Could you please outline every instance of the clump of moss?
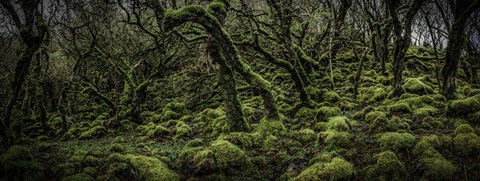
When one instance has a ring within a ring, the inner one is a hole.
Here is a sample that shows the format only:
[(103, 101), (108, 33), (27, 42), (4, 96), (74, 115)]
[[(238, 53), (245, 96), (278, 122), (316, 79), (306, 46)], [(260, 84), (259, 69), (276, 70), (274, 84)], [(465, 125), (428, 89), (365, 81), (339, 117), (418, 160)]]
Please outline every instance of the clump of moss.
[(43, 176), (44, 167), (33, 159), (33, 157), (29, 150), (26, 147), (18, 145), (14, 145), (7, 150), (0, 158), (1, 164), (3, 167), (4, 178), (8, 180), (16, 180), (14, 179), (23, 180), (35, 180), (42, 179), (44, 175)]
[(311, 109), (306, 107), (302, 107), (302, 108), (298, 110), (295, 114), (295, 118), (311, 118), (315, 116), (316, 114), (316, 112), (315, 111)]
[(477, 97), (475, 97), (465, 98), (467, 99), (456, 100), (452, 101), (448, 106), (447, 113), (450, 115), (459, 116), (463, 116), (467, 115), (480, 111), (480, 103), (478, 99), (475, 98)]
[(167, 136), (171, 133), (170, 132), (168, 129), (161, 125), (158, 125), (152, 122), (150, 122), (146, 125), (142, 125), (137, 127), (137, 128), (141, 133), (142, 134), (150, 138), (159, 138)]
[(318, 143), (321, 144), (326, 145), (332, 148), (336, 148), (338, 147), (343, 148), (347, 148), (351, 146), (353, 137), (350, 133), (332, 130), (327, 130), (329, 131), (325, 131), (318, 134), (317, 139)]
[(306, 144), (310, 143), (315, 141), (316, 137), (316, 134), (314, 130), (308, 129), (303, 129), (299, 131), (297, 131), (294, 133), (295, 137), (295, 139), (299, 140), (301, 143)]
[(203, 145), (204, 144), (203, 139), (199, 138), (198, 138), (188, 141), (186, 145), (184, 146), (189, 147), (198, 147)]
[(174, 138), (177, 139), (183, 137), (187, 135), (192, 131), (191, 127), (182, 121), (178, 121), (176, 125), (174, 131), (175, 131), (175, 135)]
[(433, 93), (433, 89), (429, 86), (423, 82), (418, 78), (407, 78), (405, 81), (404, 85), (401, 86), (406, 90), (406, 92), (410, 93), (419, 94), (417, 95), (431, 94)]
[(95, 179), (91, 176), (84, 173), (77, 173), (77, 174), (69, 176), (63, 178), (62, 181), (94, 181)]
[(366, 179), (367, 180), (403, 180), (404, 176), (407, 172), (405, 167), (401, 161), (398, 158), (394, 152), (390, 151), (385, 151), (375, 155), (376, 160), (376, 164), (371, 167), (367, 170)]
[(107, 130), (105, 127), (101, 126), (96, 126), (82, 133), (81, 134), (79, 138), (80, 139), (86, 139), (97, 138), (106, 134)]
[(392, 105), (388, 106), (388, 111), (392, 113), (411, 113), (412, 111), (412, 110), (408, 104), (404, 102), (398, 102), (400, 103), (396, 103)]
[(469, 156), (478, 155), (480, 152), (480, 137), (474, 133), (460, 133), (462, 134), (457, 134), (453, 139), (454, 146), (455, 150), (458, 155), (467, 157)]
[(201, 173), (219, 171), (226, 171), (226, 172), (248, 166), (250, 165), (250, 158), (246, 155), (244, 151), (239, 148), (235, 145), (227, 141), (223, 140), (217, 140), (212, 142), (210, 146), (204, 149), (199, 150), (193, 153), (192, 161), (192, 165), (194, 168), (196, 173)]
[(255, 133), (235, 132), (231, 132), (233, 133), (229, 133), (220, 135), (218, 139), (221, 140), (225, 140), (230, 142), (243, 148), (252, 148), (258, 145), (260, 140), (261, 135), (259, 133)]
[[(140, 155), (134, 155), (130, 154), (126, 155), (115, 153), (108, 156), (107, 160), (110, 164), (107, 173), (127, 179), (133, 176), (131, 179), (138, 180), (147, 180), (151, 181), (164, 180), (180, 180), (180, 176), (176, 173), (169, 169), (167, 165), (158, 159), (156, 158)], [(134, 173), (131, 175), (127, 175), (132, 172)]]
[(339, 108), (335, 107), (322, 107), (318, 109), (317, 115), (317, 119), (322, 120), (331, 117), (337, 116), (340, 112), (341, 110)]
[(329, 130), (344, 131), (350, 131), (350, 126), (348, 123), (348, 118), (343, 116), (335, 116), (337, 117), (333, 117), (329, 118), (327, 123), (323, 122), (320, 122), (316, 124), (316, 128), (321, 131)]
[(452, 163), (443, 157), (441, 156), (437, 156), (435, 157), (429, 157), (421, 159), (422, 162), (425, 163), (426, 170), (423, 176), (423, 178), (427, 178), (433, 180), (455, 180), (456, 173), (457, 171), (457, 167)]
[(334, 181), (339, 180), (345, 180), (352, 179), (356, 172), (352, 164), (339, 157), (335, 157), (329, 162), (323, 162), (315, 163), (314, 165), (310, 166), (304, 170), (296, 177), (292, 180), (330, 180)]
[(423, 118), (437, 114), (438, 110), (437, 108), (430, 106), (424, 106), (426, 107), (419, 108), (415, 110), (413, 115), (414, 115), (415, 118)]
[(386, 113), (385, 113), (381, 111), (372, 111), (365, 115), (365, 121), (368, 123), (370, 123), (376, 119), (378, 119), (380, 117), (386, 117)]
[(460, 124), (455, 130), (455, 135), (464, 134), (470, 133), (474, 133), (475, 132), (473, 128), (470, 125), (466, 124)]
[(111, 144), (109, 147), (109, 151), (114, 152), (122, 152), (124, 151), (124, 147), (117, 143), (113, 143), (115, 144)]
[(338, 95), (339, 94), (333, 91), (330, 91), (323, 94), (323, 100), (327, 102), (334, 103), (338, 102), (339, 100), (340, 102), (341, 97)]
[(391, 150), (396, 151), (413, 147), (415, 144), (415, 137), (412, 135), (408, 133), (389, 132), (382, 134), (382, 135), (378, 140), (379, 143), (382, 150)]
[(115, 137), (115, 139), (111, 142), (114, 143), (125, 143), (126, 142), (125, 138), (121, 136), (119, 136)]
[(256, 126), (255, 130), (262, 135), (270, 135), (268, 134), (279, 135), (284, 134), (286, 133), (286, 129), (281, 120), (272, 120), (265, 117), (261, 121), (260, 119), (260, 123)]

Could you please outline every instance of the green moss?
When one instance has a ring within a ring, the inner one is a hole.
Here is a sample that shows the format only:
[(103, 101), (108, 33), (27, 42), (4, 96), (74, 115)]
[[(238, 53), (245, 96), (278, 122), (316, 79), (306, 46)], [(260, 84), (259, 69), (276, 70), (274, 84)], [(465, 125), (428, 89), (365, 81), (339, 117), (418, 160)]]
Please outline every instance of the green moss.
[(474, 97), (470, 97), (465, 99), (457, 100), (452, 101), (448, 106), (447, 113), (450, 115), (459, 116), (463, 116), (467, 115), (480, 111), (480, 102), (476, 99)]
[(340, 101), (341, 97), (338, 95), (339, 94), (333, 91), (330, 91), (323, 94), (323, 100), (327, 102), (334, 103)]
[(86, 139), (97, 138), (102, 136), (106, 134), (107, 130), (105, 127), (101, 126), (96, 126), (82, 133), (81, 134), (79, 138), (80, 139)]
[(292, 180), (328, 180), (332, 181), (345, 180), (353, 179), (356, 172), (352, 164), (346, 161), (341, 158), (337, 157), (331, 160), (331, 162), (323, 163), (324, 162), (316, 163), (309, 167), (304, 170), (296, 177)]
[(367, 170), (366, 179), (367, 180), (403, 180), (404, 177), (407, 172), (405, 167), (401, 161), (398, 158), (394, 152), (390, 151), (385, 151), (375, 155), (376, 160), (376, 164), (371, 167)]
[(329, 130), (330, 131), (325, 131), (318, 134), (317, 139), (318, 143), (321, 144), (326, 145), (332, 148), (336, 148), (339, 147), (344, 148), (348, 148), (351, 146), (353, 137), (350, 133), (346, 132), (342, 132)]
[(186, 145), (184, 146), (189, 147), (198, 147), (203, 145), (204, 144), (203, 139), (199, 138), (198, 138), (188, 141)]
[(115, 139), (111, 142), (114, 143), (124, 143), (127, 141), (123, 138), (125, 137), (119, 136), (115, 137)]
[(175, 127), (175, 134), (174, 138), (177, 139), (185, 136), (189, 134), (192, 130), (190, 126), (186, 124), (182, 121), (181, 121), (177, 122), (177, 123)]
[(457, 167), (452, 163), (441, 156), (438, 156), (434, 157), (430, 157), (421, 159), (422, 162), (425, 163), (426, 168), (427, 168), (423, 176), (423, 178), (425, 178), (431, 180), (455, 180), (457, 169)]
[(455, 135), (463, 134), (468, 133), (474, 133), (475, 131), (470, 125), (466, 124), (460, 124), (455, 130)]
[(151, 181), (176, 180), (180, 180), (180, 179), (179, 175), (168, 168), (166, 164), (155, 158), (139, 155), (138, 156), (134, 155), (128, 155), (126, 156), (129, 160), (130, 165), (131, 164), (142, 180)]
[(437, 108), (430, 106), (424, 106), (426, 107), (419, 108), (414, 111), (414, 117), (417, 118), (422, 118), (435, 115), (436, 113), (437, 115), (438, 110)]
[(376, 118), (369, 124), (369, 132), (372, 133), (380, 133), (385, 131), (388, 130), (388, 126), (389, 122), (388, 118), (385, 116), (380, 116)]
[(43, 176), (44, 167), (33, 159), (33, 157), (29, 150), (26, 147), (18, 145), (12, 145), (0, 158), (0, 162), (1, 160), (0, 166), (4, 165), (3, 166), (3, 173), (7, 175), (1, 177), (7, 180), (35, 180), (42, 179), (44, 175)]
[(303, 129), (294, 133), (296, 139), (302, 143), (305, 144), (307, 144), (315, 141), (316, 137), (316, 132), (310, 129)]
[(480, 140), (479, 136), (473, 133), (463, 133), (456, 135), (453, 139), (454, 147), (457, 155), (468, 157), (469, 156), (478, 155), (480, 152)]
[(339, 108), (335, 107), (322, 107), (320, 108), (319, 108), (317, 113), (317, 117), (323, 118), (327, 119), (325, 118), (333, 117), (339, 115), (339, 114), (341, 110)]
[(151, 138), (158, 138), (168, 136), (170, 133), (170, 131), (166, 128), (160, 125), (154, 125), (147, 128), (146, 136), (150, 137)]
[(407, 103), (403, 102), (401, 102), (388, 106), (388, 111), (392, 113), (411, 113), (412, 111), (410, 107)]
[(433, 93), (433, 89), (429, 86), (423, 82), (418, 78), (407, 78), (405, 81), (404, 85), (401, 86), (406, 90), (406, 92), (410, 93), (419, 94), (417, 95), (431, 94)]
[(69, 176), (66, 177), (61, 180), (63, 181), (92, 181), (96, 180), (91, 176), (83, 173), (77, 173), (77, 174)]
[(386, 117), (386, 113), (385, 113), (381, 111), (372, 111), (365, 115), (365, 121), (368, 123), (370, 123), (376, 119), (378, 119), (380, 117)]
[(302, 107), (302, 108), (298, 110), (295, 114), (295, 118), (313, 118), (316, 114), (316, 112), (315, 111), (311, 109), (306, 107)]
[(256, 131), (262, 135), (270, 135), (268, 134), (278, 135), (285, 134), (286, 130), (285, 126), (283, 124), (280, 120), (272, 120), (265, 118), (263, 118), (260, 122), (255, 129)]
[(111, 144), (109, 147), (109, 151), (114, 152), (122, 152), (124, 151), (124, 147), (121, 145), (117, 143), (113, 143), (115, 144)]
[(389, 132), (382, 134), (382, 135), (378, 140), (379, 143), (382, 150), (389, 150), (396, 151), (413, 147), (415, 144), (415, 137), (412, 135), (408, 133)]
[(253, 133), (237, 132), (233, 132), (231, 133), (223, 134), (217, 139), (221, 140), (225, 140), (230, 142), (243, 148), (252, 148), (258, 145), (260, 140), (261, 135), (258, 133)]
[(346, 132), (350, 131), (350, 127), (347, 121), (348, 121), (348, 118), (343, 116), (335, 116), (337, 117), (332, 117), (328, 119), (327, 128), (327, 129), (331, 130), (342, 131), (346, 131)]
[(161, 119), (162, 121), (166, 121), (174, 119), (176, 119), (180, 118), (181, 115), (173, 111), (169, 110), (166, 111), (162, 114)]
[(223, 140), (218, 140), (213, 142), (212, 142), (210, 147), (204, 149), (196, 152), (195, 153), (192, 159), (193, 164), (196, 172), (206, 172), (214, 170), (219, 171), (227, 171), (230, 169), (237, 169), (243, 167), (249, 166), (251, 164), (250, 159), (245, 153), (244, 151), (239, 148), (235, 145), (227, 141)]

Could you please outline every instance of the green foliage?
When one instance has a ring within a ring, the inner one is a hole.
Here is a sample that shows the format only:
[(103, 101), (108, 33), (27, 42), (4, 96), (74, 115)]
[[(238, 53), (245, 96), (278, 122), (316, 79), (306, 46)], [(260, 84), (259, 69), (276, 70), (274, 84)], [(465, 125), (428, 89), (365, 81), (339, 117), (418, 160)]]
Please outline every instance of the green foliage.
[(392, 113), (411, 113), (412, 111), (410, 107), (407, 103), (403, 102), (399, 102), (401, 103), (398, 103), (391, 105), (388, 107), (388, 111)]
[(460, 133), (462, 134), (457, 134), (453, 139), (454, 147), (457, 155), (468, 157), (469, 156), (478, 155), (480, 152), (480, 137), (474, 133)]
[(328, 180), (332, 181), (345, 180), (351, 179), (356, 173), (354, 168), (352, 164), (342, 158), (336, 157), (331, 160), (331, 162), (323, 162), (315, 163), (314, 165), (310, 166), (304, 170), (296, 177), (292, 180)]
[(450, 115), (459, 116), (463, 116), (467, 115), (480, 111), (480, 105), (479, 98), (480, 96), (476, 96), (474, 97), (470, 97), (465, 99), (457, 100), (452, 101), (448, 106), (448, 110), (447, 111)]

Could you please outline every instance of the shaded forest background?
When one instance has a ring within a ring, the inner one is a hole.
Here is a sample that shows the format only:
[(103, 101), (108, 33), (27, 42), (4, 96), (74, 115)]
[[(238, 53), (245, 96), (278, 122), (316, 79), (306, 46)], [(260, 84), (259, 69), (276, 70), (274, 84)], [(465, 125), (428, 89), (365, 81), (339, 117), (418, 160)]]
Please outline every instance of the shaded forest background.
[(356, 180), (480, 180), (480, 83), (478, 75), (480, 64), (480, 0), (474, 0), (228, 0), (200, 1), (194, 0), (0, 0), (0, 102), (1, 114), (0, 179), (14, 180)]

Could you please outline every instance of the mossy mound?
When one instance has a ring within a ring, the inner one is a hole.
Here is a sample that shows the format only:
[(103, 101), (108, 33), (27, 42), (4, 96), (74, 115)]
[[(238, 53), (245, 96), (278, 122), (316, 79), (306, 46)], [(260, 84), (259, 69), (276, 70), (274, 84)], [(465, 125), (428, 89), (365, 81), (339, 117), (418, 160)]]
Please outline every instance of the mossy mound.
[(455, 130), (455, 135), (464, 134), (470, 133), (474, 133), (475, 131), (470, 125), (466, 124), (460, 124), (460, 126), (459, 124)]
[(404, 177), (407, 172), (406, 168), (403, 164), (398, 158), (394, 152), (390, 151), (385, 151), (375, 155), (376, 160), (376, 164), (371, 167), (367, 170), (366, 176), (366, 180), (403, 180)]
[(97, 138), (106, 134), (107, 133), (107, 129), (105, 127), (101, 126), (96, 126), (86, 131), (81, 134), (80, 135), (79, 139), (86, 139)]
[(154, 181), (167, 180), (180, 180), (180, 176), (176, 173), (168, 168), (168, 166), (163, 162), (156, 158), (141, 155), (137, 155), (129, 154), (125, 155), (114, 153), (107, 157), (107, 162), (110, 163), (107, 172), (109, 174), (115, 178), (129, 179), (142, 180)]
[(87, 174), (83, 173), (77, 173), (77, 174), (69, 176), (63, 178), (62, 181), (94, 181), (95, 179), (91, 176)]
[(433, 88), (423, 82), (418, 78), (407, 78), (402, 86), (403, 90), (404, 88), (406, 92), (421, 95), (428, 94), (432, 94), (433, 92)]
[(195, 174), (210, 174), (216, 172), (222, 172), (231, 173), (240, 170), (244, 168), (248, 168), (251, 163), (251, 161), (244, 151), (235, 145), (225, 140), (217, 140), (212, 142), (210, 146), (206, 148), (189, 148), (180, 156), (180, 160), (182, 164), (190, 164), (188, 165), (182, 165), (190, 168), (194, 170)]
[(426, 169), (423, 175), (424, 180), (425, 179), (436, 180), (455, 180), (456, 174), (456, 173), (458, 169), (454, 164), (443, 157), (441, 156), (437, 156), (435, 157), (429, 157), (421, 159), (422, 162), (425, 163), (425, 169)]
[(353, 137), (349, 132), (345, 132), (332, 130), (327, 130), (329, 131), (320, 132), (317, 137), (317, 140), (319, 144), (325, 145), (331, 148), (348, 148), (352, 145)]
[(454, 147), (457, 155), (463, 156), (465, 157), (477, 155), (480, 153), (480, 137), (474, 133), (460, 133), (462, 134), (457, 134), (453, 139)]
[(413, 116), (414, 114), (414, 117), (418, 119), (423, 118), (430, 116), (432, 116), (438, 113), (438, 109), (434, 107), (430, 106), (424, 106), (426, 107), (422, 107), (415, 110)]
[(314, 130), (310, 129), (306, 128), (308, 129), (304, 129), (297, 131), (296, 130), (293, 134), (294, 139), (295, 139), (302, 143), (303, 144), (308, 144), (315, 141), (316, 137), (316, 134)]
[(294, 181), (307, 180), (326, 180), (335, 181), (352, 179), (356, 172), (352, 164), (339, 157), (335, 157), (329, 162), (323, 162), (315, 163), (314, 165), (310, 166), (301, 172), (298, 176), (293, 179)]
[(339, 115), (340, 111), (341, 111), (340, 108), (336, 107), (322, 107), (318, 109), (316, 117), (320, 120), (325, 120), (330, 117), (333, 117)]
[(175, 134), (174, 138), (177, 139), (184, 137), (191, 133), (192, 129), (191, 127), (182, 121), (178, 121), (176, 125), (174, 130)]
[(480, 102), (479, 100), (480, 96), (473, 96), (475, 97), (470, 97), (465, 99), (455, 100), (451, 102), (448, 106), (447, 113), (450, 115), (463, 117), (461, 116), (467, 116), (474, 113), (478, 111), (480, 111)]
[(397, 103), (396, 103), (392, 105), (388, 106), (388, 111), (392, 113), (411, 113), (412, 111), (412, 110), (408, 104), (404, 102), (399, 102)]
[(370, 123), (376, 119), (380, 118), (381, 117), (385, 117), (385, 119), (387, 115), (385, 115), (387, 114), (381, 111), (372, 111), (365, 115), (365, 121), (368, 123)]
[(255, 128), (255, 132), (256, 131), (262, 135), (270, 135), (268, 134), (279, 135), (284, 134), (286, 133), (286, 129), (281, 120), (272, 120), (267, 118), (263, 118), (258, 124)]
[(415, 144), (415, 137), (412, 135), (408, 133), (388, 132), (383, 134), (382, 135), (378, 140), (379, 143), (382, 150), (391, 150), (396, 151), (404, 149), (412, 148)]
[(41, 179), (45, 176), (43, 172), (45, 169), (41, 164), (35, 161), (29, 149), (23, 146), (18, 145), (14, 145), (7, 150), (0, 158), (1, 162), (0, 166), (3, 166), (3, 172), (5, 177), (1, 177), (10, 180), (36, 180)]
[(229, 142), (239, 146), (243, 148), (252, 148), (258, 146), (261, 136), (259, 133), (254, 133), (236, 132), (232, 132), (234, 133), (229, 133), (223, 134), (219, 136), (218, 140), (225, 140)]
[(341, 100), (341, 97), (338, 95), (339, 94), (333, 91), (330, 91), (323, 94), (323, 101), (325, 101), (331, 103), (335, 103)]
[(335, 116), (337, 117), (332, 117), (328, 119), (328, 122), (320, 122), (315, 125), (315, 128), (320, 131), (332, 130), (341, 131), (350, 131), (350, 126), (348, 122), (348, 118), (343, 116)]

